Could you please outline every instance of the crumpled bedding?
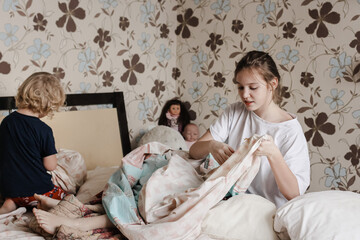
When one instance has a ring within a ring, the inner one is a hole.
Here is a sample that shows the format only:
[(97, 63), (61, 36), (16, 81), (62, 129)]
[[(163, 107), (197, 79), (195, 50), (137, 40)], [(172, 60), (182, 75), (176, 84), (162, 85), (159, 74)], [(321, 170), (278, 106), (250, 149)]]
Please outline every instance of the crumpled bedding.
[[(266, 140), (267, 136), (255, 136), (246, 140), (234, 154), (222, 165), (213, 170), (211, 175), (204, 175), (198, 170), (205, 168), (197, 165), (201, 161), (193, 161), (180, 151), (169, 151), (165, 145), (155, 142), (144, 145), (134, 150), (123, 158), (123, 166), (110, 177), (103, 195), (103, 204), (108, 216), (121, 232), (129, 239), (205, 239), (201, 231), (201, 223), (208, 211), (220, 201), (231, 190), (234, 194), (244, 192), (258, 172), (261, 159), (253, 154), (262, 141)], [(211, 165), (206, 160), (204, 164)]]

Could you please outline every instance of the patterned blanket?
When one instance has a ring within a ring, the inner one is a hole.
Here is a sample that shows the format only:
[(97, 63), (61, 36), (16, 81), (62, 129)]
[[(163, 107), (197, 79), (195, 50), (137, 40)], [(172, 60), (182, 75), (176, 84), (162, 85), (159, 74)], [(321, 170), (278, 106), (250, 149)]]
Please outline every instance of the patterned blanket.
[[(111, 176), (103, 195), (103, 204), (107, 214), (112, 221), (125, 236), (130, 239), (201, 239), (201, 223), (208, 211), (226, 196), (229, 191), (233, 194), (244, 192), (248, 187), (259, 170), (260, 159), (253, 154), (262, 141), (266, 140), (266, 136), (255, 136), (245, 141), (235, 153), (222, 165), (216, 168), (215, 160), (208, 156), (199, 168), (201, 161), (190, 160), (185, 152), (168, 150), (167, 146), (154, 142), (142, 146), (134, 150), (123, 158), (123, 166)], [(211, 175), (204, 175), (204, 170), (209, 171), (212, 165)]]

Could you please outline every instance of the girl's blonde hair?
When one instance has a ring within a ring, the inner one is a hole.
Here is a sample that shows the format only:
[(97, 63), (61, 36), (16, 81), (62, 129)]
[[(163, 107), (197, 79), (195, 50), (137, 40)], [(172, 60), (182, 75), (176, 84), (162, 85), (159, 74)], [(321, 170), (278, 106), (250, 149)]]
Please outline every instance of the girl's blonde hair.
[(27, 78), (21, 85), (18, 90), (17, 96), (15, 97), (16, 103), (17, 108), (21, 109), (26, 108), (36, 113), (39, 113), (40, 116), (48, 116), (52, 117), (54, 111), (58, 111), (60, 107), (64, 106), (65, 98), (65, 93), (63, 88), (60, 83), (59, 79), (52, 74), (45, 72), (36, 72)]

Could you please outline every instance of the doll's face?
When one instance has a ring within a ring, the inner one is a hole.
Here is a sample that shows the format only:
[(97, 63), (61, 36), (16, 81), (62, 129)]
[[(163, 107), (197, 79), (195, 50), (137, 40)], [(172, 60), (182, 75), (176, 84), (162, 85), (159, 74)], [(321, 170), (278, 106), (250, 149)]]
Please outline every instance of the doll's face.
[(199, 130), (197, 126), (198, 125), (191, 124), (187, 124), (183, 132), (183, 136), (187, 142), (188, 141), (193, 142), (197, 140), (199, 136)]
[(170, 114), (175, 115), (179, 115), (180, 113), (180, 105), (174, 105), (174, 104), (170, 106), (169, 110)]

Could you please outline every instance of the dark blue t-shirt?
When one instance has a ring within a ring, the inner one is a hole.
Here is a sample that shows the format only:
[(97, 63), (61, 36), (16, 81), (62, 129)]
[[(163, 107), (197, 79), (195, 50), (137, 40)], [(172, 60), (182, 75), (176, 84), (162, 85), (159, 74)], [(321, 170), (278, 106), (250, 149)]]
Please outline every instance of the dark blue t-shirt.
[(52, 190), (54, 186), (51, 180), (51, 175), (48, 173), (43, 164), (43, 158), (57, 153), (54, 139), (52, 129), (38, 118), (21, 114), (17, 112), (13, 112), (2, 120), (0, 127), (0, 186), (2, 197), (20, 197), (33, 196), (34, 193), (42, 194)]

